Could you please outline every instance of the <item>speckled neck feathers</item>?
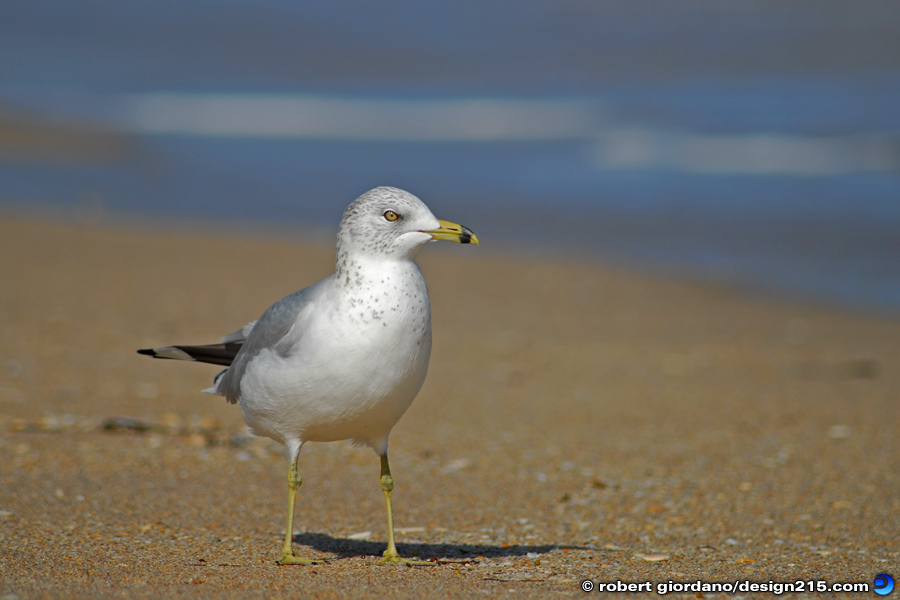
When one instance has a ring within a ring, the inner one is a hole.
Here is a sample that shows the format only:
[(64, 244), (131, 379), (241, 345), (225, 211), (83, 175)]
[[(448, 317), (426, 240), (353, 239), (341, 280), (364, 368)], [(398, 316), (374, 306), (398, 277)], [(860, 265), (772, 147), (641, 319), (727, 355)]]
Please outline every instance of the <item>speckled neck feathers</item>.
[(421, 231), (437, 228), (438, 221), (424, 203), (412, 194), (393, 187), (379, 187), (365, 193), (347, 207), (343, 215), (338, 232), (336, 252), (336, 277), (343, 285), (351, 282), (350, 270), (358, 270), (360, 263), (370, 263), (374, 261), (412, 261), (422, 245), (433, 238)]

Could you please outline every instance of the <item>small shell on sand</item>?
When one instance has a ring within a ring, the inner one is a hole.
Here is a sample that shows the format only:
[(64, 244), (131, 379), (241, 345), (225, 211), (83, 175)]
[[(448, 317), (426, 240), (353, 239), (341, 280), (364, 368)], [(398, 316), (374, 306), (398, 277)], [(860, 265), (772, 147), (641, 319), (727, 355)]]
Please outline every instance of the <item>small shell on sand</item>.
[(639, 557), (643, 560), (650, 562), (659, 562), (664, 561), (669, 559), (670, 557), (669, 555), (661, 554), (649, 554), (647, 555), (642, 555)]

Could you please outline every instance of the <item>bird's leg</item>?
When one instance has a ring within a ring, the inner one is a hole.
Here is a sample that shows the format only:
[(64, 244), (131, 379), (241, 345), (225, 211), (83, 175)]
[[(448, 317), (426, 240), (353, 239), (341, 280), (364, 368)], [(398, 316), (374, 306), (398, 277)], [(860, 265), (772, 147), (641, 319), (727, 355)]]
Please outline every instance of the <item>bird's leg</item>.
[(437, 563), (432, 562), (412, 560), (402, 558), (397, 551), (394, 540), (394, 530), (393, 526), (391, 493), (394, 486), (389, 466), (387, 454), (385, 453), (381, 458), (381, 486), (385, 496), (387, 515), (388, 539), (388, 547), (384, 553), (384, 558), (380, 561), (384, 564), (397, 564), (409, 566), (432, 566)]
[(388, 540), (388, 547), (384, 554), (386, 560), (391, 561), (401, 559), (395, 546), (393, 526), (391, 494), (394, 486), (392, 477), (390, 471), (387, 453), (381, 459), (381, 487), (385, 496), (387, 516)]
[(276, 563), (283, 565), (301, 564), (299, 565), (311, 565), (322, 564), (324, 560), (306, 559), (297, 557), (293, 552), (292, 545), (293, 523), (295, 500), (297, 493), (302, 481), (297, 468), (298, 456), (293, 458), (290, 464), (288, 479), (289, 490), (287, 520), (287, 528), (281, 557)]

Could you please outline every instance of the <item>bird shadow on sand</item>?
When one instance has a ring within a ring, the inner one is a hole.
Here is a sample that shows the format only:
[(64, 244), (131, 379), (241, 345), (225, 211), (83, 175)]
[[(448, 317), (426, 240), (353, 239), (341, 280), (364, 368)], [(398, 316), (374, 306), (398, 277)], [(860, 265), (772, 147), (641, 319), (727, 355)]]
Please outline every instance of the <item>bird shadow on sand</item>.
[[(409, 559), (461, 562), (480, 557), (489, 558), (517, 557), (531, 554), (545, 554), (557, 549), (581, 550), (586, 548), (576, 546), (554, 545), (512, 545), (421, 543), (397, 543), (397, 548), (400, 555)], [(304, 533), (294, 535), (293, 540), (295, 544), (312, 548), (320, 552), (334, 554), (334, 560), (358, 557), (381, 557), (387, 545), (384, 541), (379, 542), (338, 538), (323, 533)]]

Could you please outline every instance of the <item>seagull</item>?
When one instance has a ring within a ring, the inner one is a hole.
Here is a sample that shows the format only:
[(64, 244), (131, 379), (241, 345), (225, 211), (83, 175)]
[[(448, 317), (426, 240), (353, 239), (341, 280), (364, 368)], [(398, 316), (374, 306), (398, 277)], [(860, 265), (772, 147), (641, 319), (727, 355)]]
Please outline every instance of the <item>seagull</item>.
[(224, 396), (230, 404), (239, 404), (251, 433), (284, 443), (289, 461), (287, 527), (279, 564), (314, 565), (325, 561), (295, 556), (292, 541), (295, 501), (302, 480), (297, 469), (300, 450), (305, 443), (346, 440), (371, 447), (381, 459), (380, 483), (386, 502), (388, 545), (381, 563), (425, 566), (435, 563), (403, 559), (395, 547), (391, 495), (394, 485), (388, 461), (388, 440), (390, 432), (414, 400), (425, 380), (432, 342), (430, 306), (426, 283), (415, 258), (424, 243), (441, 240), (478, 245), (478, 237), (467, 227), (437, 219), (423, 202), (408, 192), (392, 187), (379, 187), (366, 192), (345, 209), (338, 231), (334, 274), (271, 305), (259, 319), (222, 338), (219, 344), (193, 346), (181, 345), (137, 350), (154, 358), (196, 361), (226, 366), (206, 391)]

